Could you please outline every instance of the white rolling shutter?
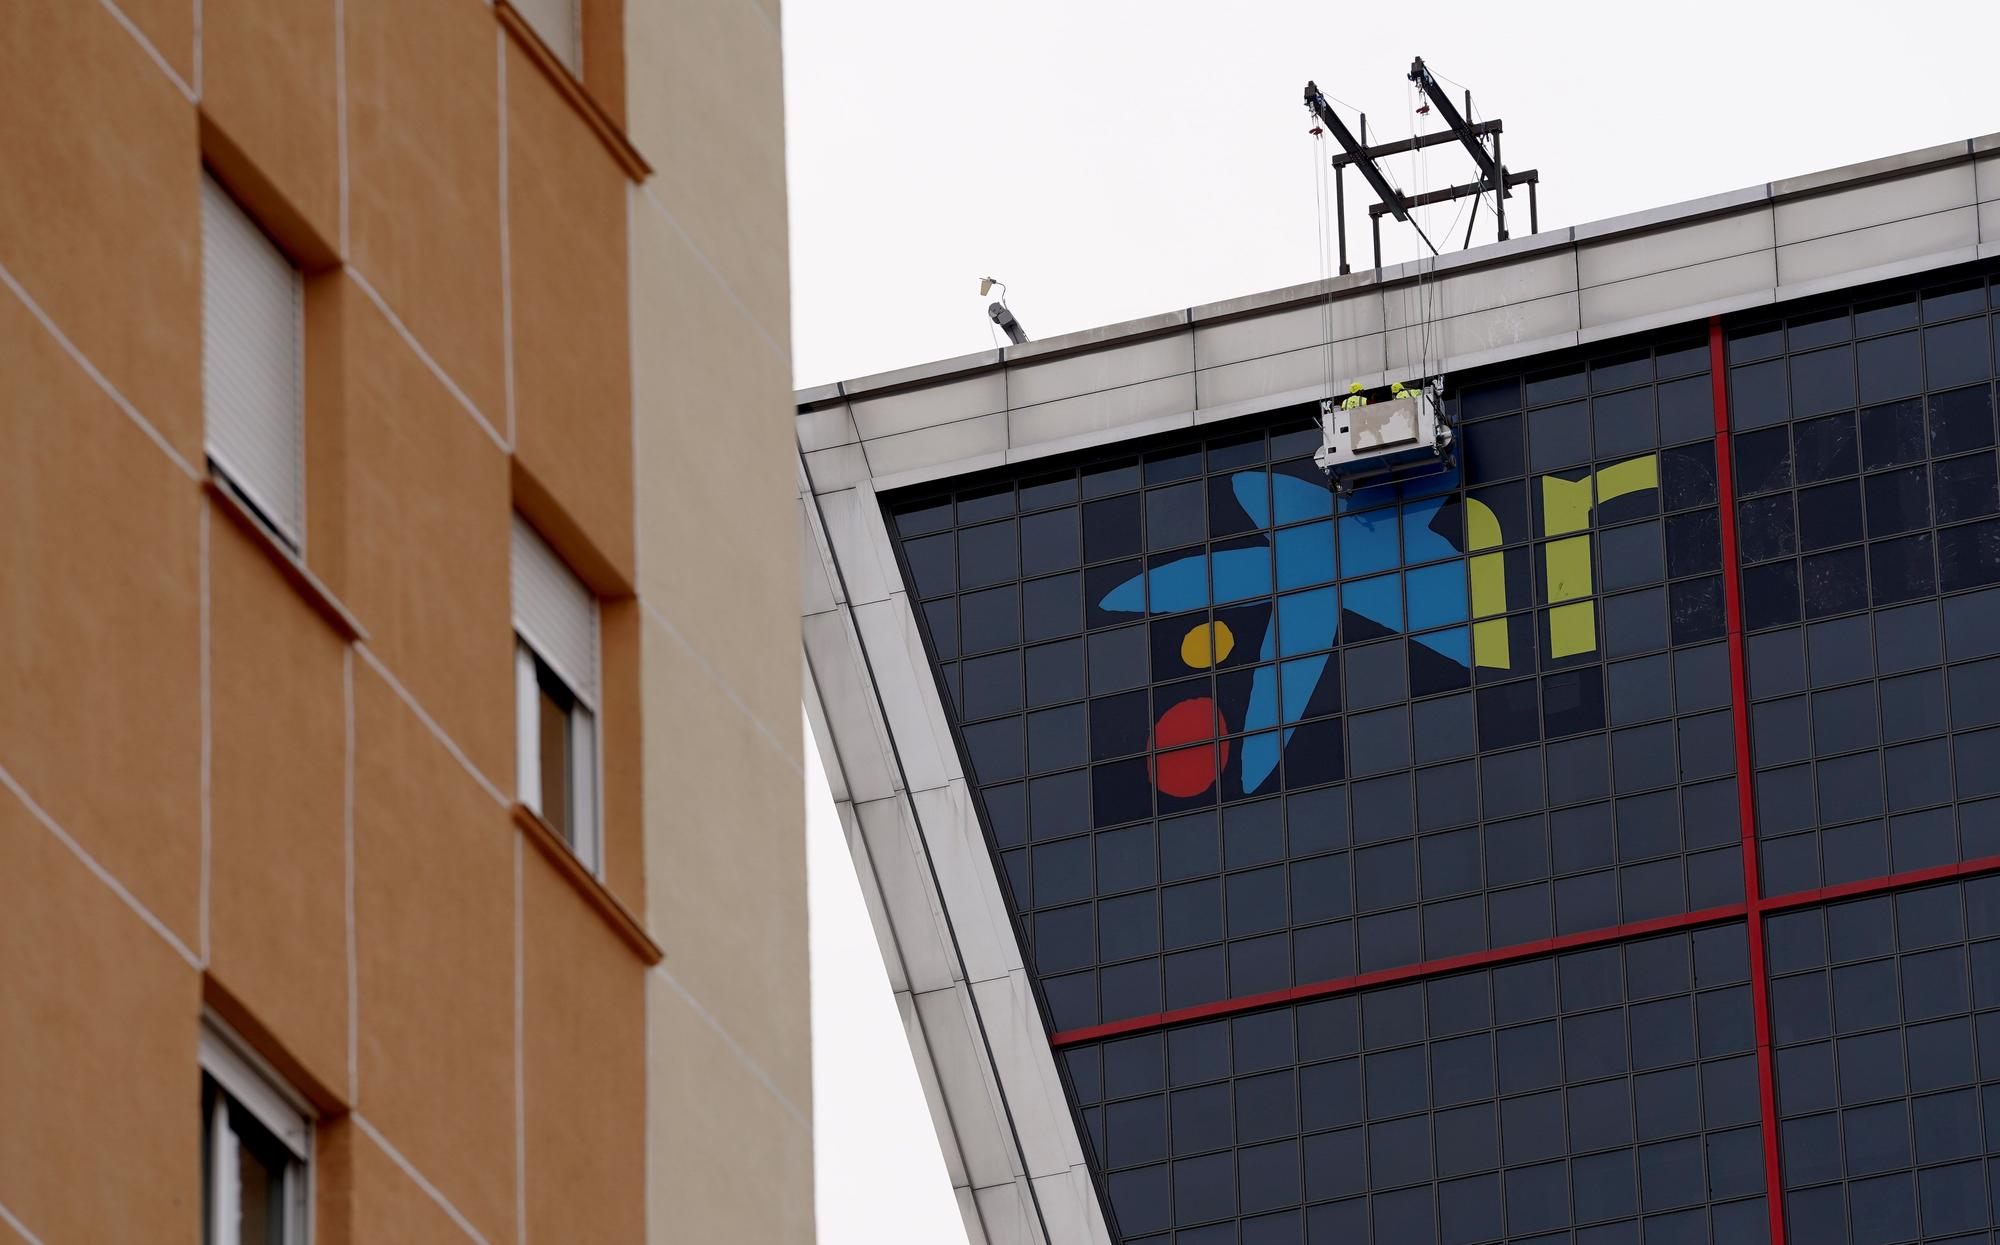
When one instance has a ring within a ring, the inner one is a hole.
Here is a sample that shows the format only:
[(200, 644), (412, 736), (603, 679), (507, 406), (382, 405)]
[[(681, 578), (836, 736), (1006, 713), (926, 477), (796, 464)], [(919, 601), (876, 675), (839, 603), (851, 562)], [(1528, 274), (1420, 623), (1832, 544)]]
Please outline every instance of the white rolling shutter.
[(581, 78), (581, 27), (580, 0), (513, 0), (513, 6), (524, 18), (544, 43), (573, 75)]
[(519, 635), (547, 665), (557, 673), (584, 704), (594, 709), (597, 704), (598, 674), (598, 617), (595, 597), (517, 512), (513, 517), (512, 562), (512, 598), (514, 626)]
[(302, 295), (298, 271), (213, 178), (204, 173), (201, 184), (203, 260), (203, 371), (206, 452), (228, 478), (295, 547), (301, 544), (303, 524)]

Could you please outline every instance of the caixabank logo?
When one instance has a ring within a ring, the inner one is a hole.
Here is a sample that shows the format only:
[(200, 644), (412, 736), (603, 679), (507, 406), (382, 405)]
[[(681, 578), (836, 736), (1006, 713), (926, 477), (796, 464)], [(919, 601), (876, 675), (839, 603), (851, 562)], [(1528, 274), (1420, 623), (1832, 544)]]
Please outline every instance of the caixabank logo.
[[(1409, 692), (1416, 696), (1468, 686), (1478, 677), (1545, 671), (1597, 658), (1600, 621), (1596, 600), (1594, 525), (1658, 513), (1663, 456), (1649, 453), (1598, 466), (1545, 474), (1528, 481), (1531, 506), (1500, 506), (1461, 491), (1457, 473), (1338, 496), (1309, 464), (1235, 472), (1208, 496), (1213, 525), (1248, 529), (1245, 535), (1187, 551), (1152, 555), (1142, 569), (1115, 568), (1092, 575), (1087, 620), (1092, 627), (1139, 616), (1149, 620), (1154, 681), (1149, 757), (1122, 776), (1125, 784), (1145, 783), (1157, 791), (1160, 812), (1272, 790), (1283, 758), (1318, 748), (1339, 756), (1338, 724), (1315, 730), (1307, 724), (1343, 709), (1337, 647), (1393, 635), (1408, 636)], [(1299, 755), (1295, 764), (1307, 774), (1326, 769)]]

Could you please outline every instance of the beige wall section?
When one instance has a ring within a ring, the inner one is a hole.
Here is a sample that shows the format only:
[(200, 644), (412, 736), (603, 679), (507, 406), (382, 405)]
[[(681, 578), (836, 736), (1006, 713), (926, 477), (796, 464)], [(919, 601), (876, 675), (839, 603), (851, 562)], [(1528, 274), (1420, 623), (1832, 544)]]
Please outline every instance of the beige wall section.
[(572, 886), (542, 853), (524, 845), (521, 852), (523, 961), (522, 982), (526, 1240), (541, 1242), (580, 1241), (636, 1242), (643, 1236), (645, 1212), (645, 968), (597, 913), (577, 903)]
[(582, 118), (544, 79), (542, 71), (511, 40), (507, 49), (508, 236), (512, 306), (516, 461), (562, 504), (571, 522), (624, 586), (633, 580), (632, 444), (626, 248), (626, 179)]
[(201, 857), (200, 496), (192, 480), (100, 391), (10, 293), (0, 293), (0, 568), (0, 764), (191, 951), (199, 954)]
[(468, 1245), (471, 1239), (451, 1217), (369, 1133), (348, 1118), (320, 1128), (318, 1135), (319, 1179), (317, 1183), (318, 1234), (313, 1245)]
[[(137, 406), (188, 463), (201, 462), (199, 172), (196, 116), (187, 99), (100, 3), (15, 3), (0, 4), (0, 116), (0, 168), (8, 171), (6, 192), (0, 195), (0, 263), (123, 395)], [(21, 124), (19, 118), (60, 118), (60, 124)]]
[(490, 1242), (514, 1237), (516, 1220), (514, 1062), (512, 1043), (493, 1039), (514, 1029), (514, 851), (505, 811), (437, 740), (381, 676), (366, 667), (355, 672), (355, 910), (359, 1032), (357, 1100), (365, 1112)]
[(629, 195), (638, 535), (645, 736), (646, 841), (650, 924), (667, 952), (649, 986), (650, 1240), (810, 1241), (813, 1237), (810, 1029), (805, 884), (795, 507), (779, 36), (773, 14), (753, 0), (626, 0), (627, 130), (656, 175)]
[[(780, 39), (772, 13), (754, 0), (627, 0), (628, 134), (656, 171), (646, 189), (666, 206), (760, 328), (781, 350), (789, 351), (789, 288)], [(788, 354), (780, 370), (789, 377)]]
[(283, 577), (270, 556), (217, 506), (208, 517), (211, 690), (210, 975), (282, 1043), (311, 1078), (341, 1100), (349, 1100), (346, 961), (346, 645)]
[(509, 473), (507, 459), (411, 350), (374, 303), (352, 288), (338, 301), (343, 314), (343, 476), (331, 485), (343, 491), (345, 577), (333, 584), (370, 630), (372, 644), (426, 709), (497, 787), (512, 790), (513, 720)]
[(0, 1202), (44, 1241), (157, 1241), (167, 1245), (193, 1245), (200, 1240), (191, 1197), (199, 1189), (198, 1080), (195, 1054), (200, 974), (154, 933), (9, 793), (0, 790), (0, 962), (6, 974), (0, 1011)]
[[(267, 201), (291, 206), (299, 223), (329, 249), (338, 245), (340, 204), (336, 0), (293, 0), (275, 5), (265, 0), (202, 0), (201, 40), (203, 53), (202, 114), (242, 157), (241, 163), (272, 187)], [(290, 238), (265, 221), (287, 246), (299, 249), (299, 241)], [(239, 198), (251, 199), (245, 188), (231, 185)], [(211, 151), (210, 161), (224, 163)]]
[(344, 0), (348, 148), (350, 259), (495, 431), (504, 434), (505, 406), (500, 216), (499, 35), (492, 13), (478, 3), (410, 3), (405, 0)]

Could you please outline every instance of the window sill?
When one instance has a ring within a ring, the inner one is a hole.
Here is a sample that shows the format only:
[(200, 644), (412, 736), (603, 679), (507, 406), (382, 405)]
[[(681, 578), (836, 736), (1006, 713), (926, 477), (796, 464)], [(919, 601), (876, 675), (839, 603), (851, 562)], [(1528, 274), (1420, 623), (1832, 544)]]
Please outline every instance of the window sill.
[(503, 26), (595, 133), (614, 159), (634, 183), (644, 182), (652, 170), (618, 125), (575, 76), (546, 45), (508, 0), (495, 0), (494, 9)]
[(662, 962), (664, 954), (638, 921), (601, 882), (584, 867), (558, 833), (527, 805), (517, 802), (512, 807), (513, 820), (523, 833), (556, 867), (579, 893), (625, 941), (647, 966)]
[(368, 640), (368, 633), (325, 584), (259, 520), (226, 484), (211, 475), (203, 478), (202, 487), (213, 504), (239, 527), (277, 566), (294, 588), (349, 642), (362, 643)]

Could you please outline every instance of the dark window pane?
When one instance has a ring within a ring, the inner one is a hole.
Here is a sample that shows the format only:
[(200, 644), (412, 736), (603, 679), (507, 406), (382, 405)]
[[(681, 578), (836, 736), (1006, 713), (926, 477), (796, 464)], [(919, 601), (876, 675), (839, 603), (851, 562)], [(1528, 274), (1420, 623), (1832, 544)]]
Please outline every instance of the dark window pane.
[(1975, 318), (1928, 327), (1924, 331), (1924, 349), (1928, 384), (1932, 388), (1942, 388), (1988, 378), (1992, 373), (1987, 323), (1981, 318)]
[(1090, 689), (1095, 695), (1140, 685), (1146, 681), (1148, 670), (1147, 660), (1146, 629), (1142, 627), (1131, 627), (1114, 631), (1094, 633), (1088, 637), (1088, 664)]
[(1801, 575), (1805, 601), (1805, 614), (1809, 619), (1859, 609), (1868, 602), (1864, 552), (1859, 547), (1810, 556), (1802, 560)]
[(978, 592), (967, 593), (960, 598), (960, 637), (962, 652), (971, 653), (1018, 645), (1021, 641), (1017, 588), (1013, 584)]
[(1170, 549), (1199, 542), (1209, 533), (1203, 504), (1204, 490), (1200, 483), (1190, 482), (1169, 487), (1149, 490), (1145, 495), (1147, 547), (1151, 549)]
[(1528, 376), (1526, 382), (1526, 401), (1529, 406), (1539, 406), (1582, 396), (1586, 388), (1585, 368), (1581, 365), (1570, 365)]
[(1788, 415), (1784, 360), (1765, 362), (1731, 368), (1729, 407), (1732, 425), (1742, 429), (1759, 428), (1783, 422)]
[(1022, 572), (1029, 576), (1076, 566), (1080, 556), (1078, 514), (1075, 508), (1065, 508), (1025, 517), (1020, 521)]
[(1790, 318), (1787, 328), (1787, 344), (1790, 351), (1797, 352), (1845, 340), (1851, 336), (1848, 312), (1844, 307), (1834, 311), (1820, 311)]
[(1872, 469), (1916, 461), (1925, 455), (1925, 436), (1922, 406), (1916, 399), (1866, 408), (1861, 413), (1862, 467)]
[(1848, 480), (1800, 490), (1797, 495), (1800, 550), (1808, 552), (1861, 540), (1863, 532), (1860, 490), (1856, 482)]
[(1144, 479), (1149, 486), (1166, 483), (1201, 473), (1202, 451), (1197, 447), (1172, 449), (1147, 455), (1144, 462)]
[(1903, 294), (1860, 305), (1855, 312), (1855, 330), (1858, 335), (1872, 334), (1915, 325), (1917, 321), (1917, 303), (1912, 295)]
[(1709, 375), (1703, 374), (1660, 384), (1657, 388), (1661, 443), (1669, 445), (1714, 435), (1713, 387)]
[(1981, 522), (1944, 529), (1938, 533), (1939, 588), (1947, 592), (2000, 581), (2000, 521), (1986, 520)]
[(1759, 562), (1796, 553), (1796, 544), (1791, 493), (1740, 502), (1738, 508), (1738, 529), (1741, 555), (1745, 562)]
[(1094, 562), (1137, 554), (1141, 549), (1140, 498), (1135, 494), (1115, 497), (1089, 503), (1083, 507), (1083, 545), (1085, 559)]
[(1721, 637), (1724, 632), (1724, 608), (1722, 586), (1719, 576), (1673, 583), (1669, 587), (1673, 642), (1677, 645), (1692, 644)]
[(1923, 312), (1926, 322), (1933, 323), (1980, 309), (1981, 303), (1981, 288), (1977, 280), (1939, 288), (1926, 289), (1923, 293)]
[(1459, 394), (1460, 418), (1467, 421), (1482, 419), (1488, 416), (1519, 409), (1521, 405), (1521, 384), (1518, 376), (1511, 376), (1504, 379), (1468, 387)]
[(1096, 699), (1090, 703), (1090, 727), (1093, 758), (1100, 760), (1142, 751), (1146, 748), (1150, 735), (1150, 715), (1146, 693), (1140, 691), (1121, 695)]
[(1740, 495), (1746, 496), (1786, 487), (1792, 482), (1793, 448), (1790, 435), (1783, 427), (1763, 431), (1741, 433), (1734, 438), (1737, 489)]
[(1996, 478), (1995, 456), (1988, 452), (1938, 463), (1933, 467), (1932, 486), (1937, 522), (1944, 523), (1987, 515), (2000, 511), (2000, 478)]
[(1021, 656), (1018, 652), (1009, 651), (969, 660), (961, 664), (962, 692), (960, 701), (965, 719), (974, 719), (1018, 711), (1022, 706)]
[(1872, 537), (1890, 535), (1926, 526), (1930, 523), (1928, 473), (1922, 465), (1868, 476), (1865, 482), (1868, 535)]
[(916, 540), (905, 540), (902, 545), (904, 556), (910, 567), (917, 592), (921, 596), (932, 596), (952, 590), (956, 586), (954, 552), (955, 542), (950, 533)]
[(1523, 474), (1526, 468), (1524, 439), (1520, 416), (1506, 416), (1467, 426), (1464, 432), (1463, 468), (1467, 484), (1479, 484)]
[(1716, 479), (1713, 442), (1709, 442), (1665, 451), (1660, 455), (1661, 485), (1664, 508), (1671, 510), (1713, 504), (1716, 499)]
[(1668, 574), (1675, 577), (1712, 571), (1721, 567), (1719, 516), (1715, 510), (1702, 510), (1667, 517), (1666, 528)]
[(1913, 331), (1863, 341), (1857, 349), (1860, 379), (1859, 396), (1862, 402), (1871, 403), (1915, 393), (1922, 389), (1922, 371), (1918, 335)]
[(1112, 893), (1153, 884), (1156, 879), (1154, 831), (1151, 826), (1136, 826), (1097, 835), (1095, 842), (1099, 890), (1104, 893)]
[(1077, 494), (1077, 483), (1074, 471), (1065, 471), (1045, 476), (1032, 478), (1022, 481), (1019, 490), (1020, 508), (1025, 511), (1034, 510), (1076, 500)]
[(1878, 542), (1870, 546), (1869, 553), (1872, 598), (1878, 606), (1932, 594), (1935, 582), (1931, 533), (1924, 532), (1913, 536)]
[(1586, 461), (1591, 457), (1591, 437), (1587, 403), (1574, 402), (1529, 412), (1528, 423), (1531, 468), (1538, 473)]
[(1073, 573), (1029, 582), (1023, 586), (1023, 613), (1025, 624), (1025, 638), (1032, 642), (1076, 633), (1083, 630), (1083, 615), (1081, 605), (1081, 579)]
[(1798, 417), (1810, 416), (1853, 406), (1855, 402), (1854, 353), (1851, 347), (1841, 346), (1790, 357), (1791, 413)]
[[(1649, 386), (1618, 393), (1601, 393), (1590, 402), (1592, 429), (1596, 455), (1600, 457), (1622, 456), (1641, 453), (1652, 448), (1657, 442), (1653, 410), (1653, 391)], [(1650, 358), (1641, 362), (1650, 374)]]
[(1780, 324), (1771, 323), (1752, 327), (1732, 329), (1728, 335), (1727, 356), (1730, 363), (1735, 364), (1779, 354), (1783, 347), (1783, 333)]
[(1746, 569), (1742, 574), (1745, 626), (1752, 630), (1795, 622), (1799, 619), (1799, 599), (1798, 568), (1796, 562), (1788, 561)]
[(1501, 748), (1538, 738), (1539, 714), (1537, 702), (1537, 685), (1533, 680), (1482, 688), (1478, 694), (1479, 736), (1482, 747), (1489, 749)]
[(1855, 416), (1851, 413), (1842, 413), (1817, 419), (1795, 423), (1792, 428), (1795, 470), (1799, 484), (1803, 484), (1853, 474), (1858, 468), (1859, 460)]
[(1939, 457), (1969, 450), (1991, 447), (1994, 443), (1993, 409), (1989, 386), (1982, 383), (1974, 387), (1931, 396), (1929, 425), (1931, 453)]
[(976, 587), (1014, 579), (1018, 573), (1016, 524), (1012, 520), (959, 530), (958, 535), (958, 583), (961, 588)]

